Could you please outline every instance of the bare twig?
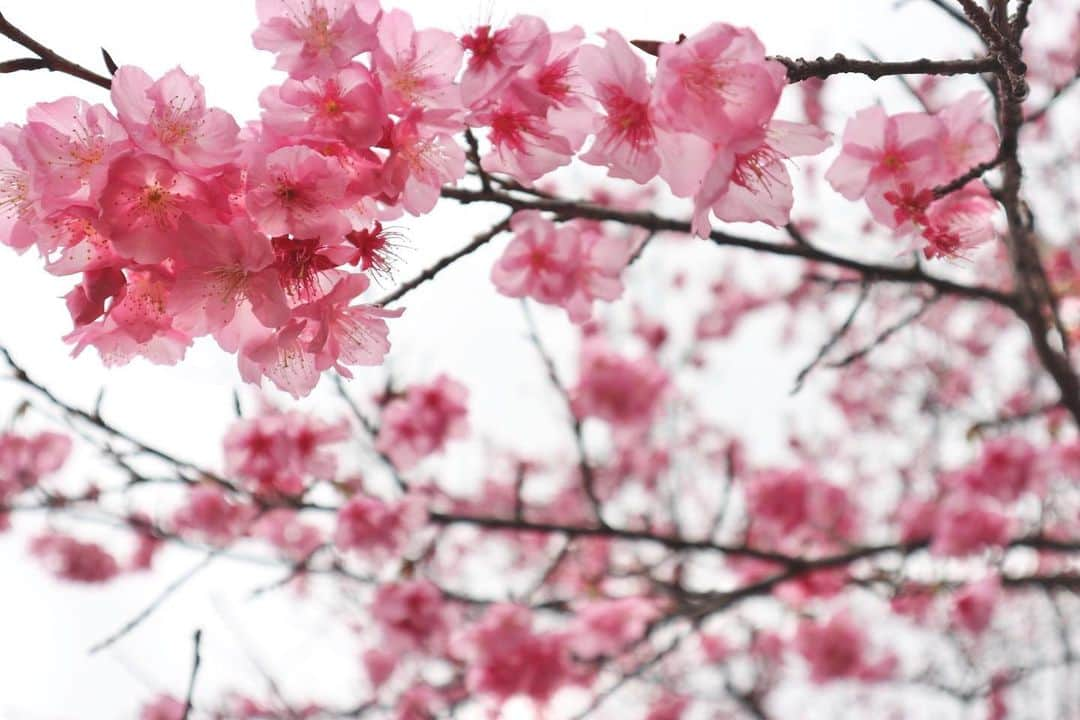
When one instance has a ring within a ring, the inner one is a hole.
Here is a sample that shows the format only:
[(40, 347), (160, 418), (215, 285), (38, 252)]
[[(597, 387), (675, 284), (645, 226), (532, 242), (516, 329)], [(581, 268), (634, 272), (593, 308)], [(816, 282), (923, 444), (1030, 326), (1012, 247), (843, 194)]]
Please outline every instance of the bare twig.
[(193, 661), (183, 712), (179, 720), (188, 720), (193, 707), (193, 700), (195, 685), (201, 662), (201, 648), (202, 630), (198, 629), (194, 632), (193, 639)]

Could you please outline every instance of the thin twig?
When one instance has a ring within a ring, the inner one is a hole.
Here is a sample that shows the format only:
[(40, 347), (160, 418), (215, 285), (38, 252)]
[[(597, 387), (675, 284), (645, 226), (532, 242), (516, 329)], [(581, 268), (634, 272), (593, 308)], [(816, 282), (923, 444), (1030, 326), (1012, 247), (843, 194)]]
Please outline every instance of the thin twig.
[(193, 707), (193, 700), (195, 685), (201, 662), (201, 648), (202, 630), (198, 629), (194, 632), (193, 639), (194, 646), (192, 667), (183, 712), (179, 720), (188, 720)]

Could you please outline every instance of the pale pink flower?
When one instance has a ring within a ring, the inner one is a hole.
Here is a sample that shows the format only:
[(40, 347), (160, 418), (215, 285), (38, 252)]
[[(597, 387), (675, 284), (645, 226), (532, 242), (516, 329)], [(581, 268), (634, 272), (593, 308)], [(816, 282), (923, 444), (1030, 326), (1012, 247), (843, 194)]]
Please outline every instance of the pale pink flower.
[(634, 360), (616, 353), (601, 342), (585, 343), (581, 355), (578, 382), (570, 393), (575, 414), (579, 417), (594, 416), (622, 428), (640, 428), (649, 424), (660, 410), (663, 396), (669, 385), (668, 375), (648, 354)]
[(173, 69), (156, 81), (141, 69), (133, 66), (124, 66), (117, 71), (112, 81), (111, 96), (121, 122), (135, 144), (144, 151), (163, 157), (178, 169), (203, 179), (219, 173), (236, 160), (239, 154), (239, 127), (233, 118), (223, 110), (206, 106), (204, 90), (197, 77), (189, 76), (179, 68)]
[(36, 198), (31, 192), (31, 180), (29, 171), (31, 161), (20, 136), (22, 130), (18, 126), (9, 124), (0, 127), (0, 242), (21, 252), (34, 244), (36, 237), (33, 228), (39, 208)]
[(589, 150), (579, 157), (584, 162), (607, 167), (610, 177), (631, 179), (644, 184), (658, 173), (661, 161), (656, 145), (656, 134), (650, 109), (651, 86), (646, 75), (645, 63), (620, 34), (612, 29), (600, 34), (606, 41), (606, 47), (582, 46), (578, 56), (579, 70), (592, 88), (593, 93), (604, 109), (594, 141)]
[(987, 441), (979, 458), (970, 466), (954, 474), (952, 478), (953, 484), (977, 495), (995, 498), (1004, 502), (1013, 502), (1026, 493), (1040, 489), (1043, 485), (1038, 466), (1039, 453), (1029, 442), (1019, 437), (1003, 437)]
[(559, 304), (566, 300), (573, 290), (578, 253), (579, 237), (575, 229), (565, 224), (558, 225), (547, 219), (538, 211), (522, 211), (514, 214), (511, 220), (511, 229), (514, 233), (513, 239), (508, 243), (502, 255), (492, 268), (491, 278), (499, 292), (510, 297), (531, 297), (546, 304)]
[[(855, 200), (869, 194), (880, 195), (903, 182), (911, 182), (916, 189), (932, 187), (941, 176), (941, 146), (945, 127), (940, 119), (924, 113), (902, 113), (888, 117), (880, 106), (875, 105), (859, 111), (848, 121), (844, 131), (841, 152), (826, 173), (825, 178), (835, 190), (849, 200)], [(881, 222), (894, 226), (894, 220), (880, 212), (874, 215)]]
[(465, 153), (451, 135), (422, 125), (422, 114), (414, 111), (408, 113), (395, 124), (390, 136), (390, 154), (385, 163), (382, 172), (383, 191), (391, 202), (399, 204), (405, 211), (418, 216), (430, 212), (438, 201), (442, 186), (456, 181), (465, 175)]
[(266, 377), (277, 387), (298, 399), (309, 394), (317, 384), (320, 373), (317, 367), (317, 359), (307, 348), (301, 337), (305, 331), (306, 321), (292, 319), (283, 326), (269, 333), (252, 337), (241, 347), (238, 356), (239, 373), (246, 383), (260, 384), (262, 378)]
[(464, 386), (443, 374), (428, 383), (410, 386), (404, 396), (391, 401), (384, 409), (379, 434), (376, 441), (376, 449), (390, 457), (396, 467), (403, 470), (409, 469), (422, 459), (442, 450), (449, 441), (463, 437), (468, 433), (467, 408), (468, 391)]
[(256, 523), (249, 534), (253, 537), (265, 539), (285, 557), (297, 562), (309, 559), (313, 553), (325, 544), (325, 533), (320, 527), (302, 520), (300, 513), (286, 508), (280, 508), (264, 514)]
[(896, 663), (895, 657), (887, 656), (876, 662), (870, 662), (868, 658), (869, 648), (865, 634), (847, 611), (839, 611), (825, 622), (818, 622), (808, 619), (800, 622), (793, 645), (809, 664), (811, 681), (819, 684), (842, 679), (881, 680), (891, 676)]
[(461, 46), (470, 53), (461, 82), (461, 92), (464, 105), (472, 107), (490, 99), (513, 79), (515, 72), (534, 59), (547, 57), (551, 42), (550, 33), (544, 21), (534, 16), (518, 15), (513, 18), (508, 27), (494, 30), (488, 25), (479, 26), (472, 33), (461, 38)]
[(288, 72), (291, 77), (302, 80), (315, 75), (325, 75), (346, 66), (359, 54), (373, 49), (376, 44), (376, 21), (380, 11), (376, 0), (257, 0), (256, 6), (259, 24), (252, 37), (255, 48), (277, 53), (275, 68)]
[(605, 232), (600, 224), (574, 219), (566, 225), (578, 235), (576, 258), (573, 263), (574, 271), (569, 297), (561, 303), (574, 323), (581, 324), (591, 319), (594, 300), (614, 301), (622, 295), (623, 287), (620, 276), (629, 261), (632, 248), (625, 240)]
[(501, 701), (517, 695), (524, 695), (539, 703), (547, 702), (558, 690), (575, 682), (575, 674), (567, 636), (551, 633), (537, 633), (532, 630), (532, 617), (529, 609), (521, 605), (497, 604), (488, 608), (482, 619), (467, 632), (465, 639), (470, 660), (466, 681), (471, 692), (489, 694)]
[(403, 116), (410, 107), (456, 109), (461, 105), (460, 91), (453, 81), (462, 65), (463, 49), (452, 34), (442, 30), (430, 29), (419, 31), (414, 30), (413, 21), (408, 13), (395, 8), (383, 14), (378, 25), (378, 45), (373, 54), (373, 65), (382, 85), (384, 97), (390, 110)]
[(229, 497), (222, 488), (216, 485), (203, 483), (193, 488), (189, 493), (185, 503), (173, 514), (172, 522), (177, 532), (187, 537), (194, 537), (216, 545), (223, 545), (234, 539), (243, 532), (245, 522), (254, 517), (254, 508), (236, 502)]
[(764, 48), (752, 30), (714, 23), (678, 44), (664, 43), (660, 47), (653, 99), (655, 108), (665, 127), (673, 130), (692, 133), (711, 142), (727, 142), (756, 131), (770, 120), (787, 81), (786, 69), (780, 63), (766, 59)]
[(370, 282), (365, 275), (351, 274), (345, 276), (323, 297), (294, 309), (294, 316), (310, 320), (306, 329), (307, 349), (316, 356), (316, 369), (323, 370), (333, 368), (342, 376), (351, 378), (352, 374), (346, 365), (381, 365), (390, 347), (386, 319), (400, 317), (404, 310), (388, 310), (372, 305), (349, 305), (366, 290)]
[(169, 694), (161, 694), (141, 708), (138, 720), (183, 720), (186, 708), (185, 702)]
[(764, 222), (776, 227), (789, 223), (793, 200), (791, 179), (784, 161), (793, 157), (819, 154), (830, 145), (828, 133), (810, 125), (773, 120), (768, 126), (764, 139), (743, 151), (736, 149), (730, 181), (719, 195), (709, 196), (703, 191), (694, 196), (695, 216), (712, 211), (720, 220), (728, 222)]
[(415, 533), (427, 518), (423, 507), (415, 497), (406, 497), (393, 503), (388, 503), (372, 496), (356, 495), (341, 507), (337, 515), (337, 522), (333, 537), (335, 545), (342, 550), (358, 550), (366, 554), (378, 557), (397, 555), (404, 550)]
[(628, 650), (632, 645), (643, 637), (650, 623), (660, 615), (656, 602), (642, 597), (628, 597), (619, 599), (590, 601), (575, 609), (576, 614), (570, 637), (570, 645), (576, 656), (583, 658), (614, 657)]
[(962, 493), (950, 496), (937, 512), (932, 536), (931, 549), (935, 554), (956, 556), (969, 555), (989, 547), (1002, 547), (1009, 541), (1012, 528), (1009, 518), (984, 500), (972, 495)]
[(545, 116), (536, 114), (522, 102), (513, 98), (506, 97), (472, 114), (469, 124), (488, 127), (492, 151), (482, 157), (482, 166), (486, 171), (506, 173), (523, 182), (531, 183), (557, 168), (570, 163), (574, 150), (569, 140), (556, 132)]
[(48, 570), (60, 579), (84, 583), (102, 583), (113, 579), (120, 571), (117, 561), (111, 554), (98, 544), (80, 541), (75, 538), (59, 532), (50, 532), (33, 539), (30, 546), (31, 553), (40, 558)]
[(122, 365), (139, 355), (159, 364), (174, 364), (182, 359), (193, 338), (174, 325), (174, 318), (167, 310), (172, 278), (159, 268), (140, 271), (129, 271), (125, 283), (110, 306), (106, 315), (95, 323), (81, 326), (65, 337), (66, 341), (75, 343), (72, 355), (78, 355), (88, 346), (95, 346), (106, 366)]
[(382, 584), (376, 592), (371, 605), (371, 615), (379, 626), (388, 645), (401, 651), (424, 650), (440, 654), (444, 652), (451, 628), (447, 606), (438, 587), (425, 579)]
[(999, 141), (996, 127), (986, 119), (989, 96), (985, 92), (972, 91), (935, 113), (942, 122), (944, 129), (942, 148), (944, 171), (950, 178), (960, 176), (978, 164), (990, 161), (997, 154)]
[(260, 322), (267, 327), (279, 327), (289, 320), (290, 314), (286, 298), (273, 265), (275, 258), (269, 239), (256, 231), (246, 222), (237, 220), (232, 226), (211, 226), (182, 221), (178, 234), (181, 261), (177, 263), (175, 282), (169, 297), (169, 310), (177, 315), (181, 326), (195, 335), (217, 332), (232, 321), (239, 305), (246, 302)]
[(45, 211), (60, 209), (72, 204), (95, 205), (106, 183), (111, 162), (130, 148), (127, 132), (114, 116), (102, 105), (90, 105), (79, 98), (67, 97), (53, 102), (34, 105), (27, 111), (27, 122), (22, 137), (29, 156), (33, 161), (32, 183)]
[(226, 467), (229, 472), (253, 484), (257, 491), (295, 495), (301, 493), (312, 479), (332, 479), (337, 469), (336, 455), (329, 449), (349, 436), (348, 424), (343, 421), (328, 423), (310, 415), (298, 412), (282, 412), (268, 406), (255, 417), (239, 420), (231, 426), (224, 440)]
[(352, 148), (365, 148), (379, 141), (389, 120), (382, 102), (381, 93), (370, 71), (362, 65), (353, 63), (328, 76), (316, 76), (304, 80), (288, 79), (279, 87), (268, 87), (260, 96), (260, 103), (264, 109), (262, 119), (264, 127), (273, 132), (285, 136), (341, 141)]
[(0, 502), (17, 493), (37, 486), (41, 479), (57, 471), (63, 466), (70, 454), (72, 442), (68, 436), (52, 432), (43, 432), (30, 436), (17, 434), (12, 432), (0, 433)]
[(351, 230), (351, 225), (341, 210), (350, 204), (346, 196), (348, 177), (343, 167), (334, 158), (328, 158), (305, 146), (290, 146), (272, 152), (249, 170), (245, 195), (246, 206), (261, 231), (271, 236), (291, 234), (302, 238), (325, 237), (336, 240)]
[(1000, 575), (992, 574), (980, 580), (969, 583), (953, 594), (952, 598), (951, 617), (954, 623), (969, 633), (976, 635), (983, 633), (989, 626), (1002, 594), (1002, 585)]
[(142, 264), (156, 263), (174, 255), (177, 250), (177, 232), (182, 218), (189, 218), (198, 223), (214, 222), (219, 216), (210, 189), (197, 179), (178, 170), (164, 159), (153, 155), (139, 154), (120, 158), (112, 166), (108, 183), (101, 197), (102, 216), (106, 224), (106, 232), (116, 253)]

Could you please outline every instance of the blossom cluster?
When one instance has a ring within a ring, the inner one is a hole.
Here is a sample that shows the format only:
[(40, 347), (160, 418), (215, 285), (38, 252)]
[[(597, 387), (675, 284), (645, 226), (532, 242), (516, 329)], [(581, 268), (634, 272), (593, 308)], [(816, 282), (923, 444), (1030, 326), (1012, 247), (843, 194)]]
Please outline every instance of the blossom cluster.
[(975, 178), (941, 197), (934, 190), (962, 177), (972, 169), (994, 160), (999, 152), (997, 130), (986, 118), (986, 97), (973, 91), (935, 113), (911, 112), (889, 115), (877, 105), (859, 111), (845, 126), (841, 152), (824, 176), (834, 189), (849, 200), (864, 199), (874, 219), (902, 236), (916, 236), (926, 258), (955, 257), (995, 237), (993, 221), (997, 204), (983, 183)]
[[(710, 210), (721, 220), (787, 223), (793, 198), (784, 159), (820, 152), (829, 143), (823, 130), (772, 118), (787, 80), (783, 65), (768, 59), (753, 31), (717, 23), (680, 43), (661, 45), (653, 80), (640, 53), (615, 31), (603, 32), (603, 46), (586, 44), (580, 27), (553, 33), (539, 17), (517, 16), (501, 29), (482, 25), (460, 38), (439, 29), (416, 29), (409, 14), (368, 0), (317, 0), (297, 6), (284, 0), (259, 0), (254, 45), (273, 54), (288, 78), (260, 94), (261, 118), (242, 127), (227, 111), (209, 106), (200, 80), (176, 68), (155, 79), (133, 65), (118, 68), (112, 80), (112, 108), (71, 97), (32, 106), (25, 124), (0, 130), (0, 241), (22, 251), (36, 245), (52, 274), (79, 277), (65, 299), (75, 328), (67, 337), (76, 353), (93, 346), (110, 366), (141, 356), (161, 364), (179, 362), (196, 336), (212, 336), (224, 351), (236, 354), (241, 377), (256, 384), (264, 378), (295, 396), (307, 395), (327, 368), (349, 377), (349, 366), (380, 364), (389, 349), (387, 320), (403, 312), (360, 302), (373, 275), (386, 274), (395, 252), (385, 220), (431, 212), (443, 186), (464, 177), (466, 153), (454, 137), (467, 129), (486, 130), (487, 149), (478, 168), (531, 184), (575, 157), (640, 184), (661, 176), (677, 196), (694, 199), (694, 232), (708, 235)], [(619, 274), (630, 254), (597, 223), (572, 222), (559, 227), (531, 212), (514, 221), (515, 238), (492, 273), (500, 292), (565, 306), (574, 322), (587, 320), (593, 299), (612, 300), (621, 293)]]

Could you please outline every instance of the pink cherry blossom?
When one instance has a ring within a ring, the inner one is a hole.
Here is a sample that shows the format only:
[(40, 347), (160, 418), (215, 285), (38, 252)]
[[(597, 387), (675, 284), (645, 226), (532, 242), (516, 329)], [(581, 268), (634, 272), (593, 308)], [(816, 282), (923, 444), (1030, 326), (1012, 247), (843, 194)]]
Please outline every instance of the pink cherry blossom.
[(991, 440), (984, 445), (981, 455), (974, 464), (957, 472), (952, 480), (956, 485), (975, 494), (995, 498), (1005, 502), (1015, 501), (1027, 492), (1038, 489), (1040, 482), (1037, 451), (1029, 442), (1019, 437), (1004, 437)]
[(969, 633), (977, 635), (982, 633), (989, 627), (1002, 593), (1001, 577), (995, 574), (966, 585), (955, 593), (952, 598), (951, 617), (955, 623)]
[(891, 673), (896, 660), (887, 656), (876, 662), (870, 662), (868, 643), (865, 635), (851, 615), (845, 611), (840, 611), (824, 622), (805, 620), (799, 625), (794, 642), (795, 647), (810, 666), (810, 677), (813, 682), (822, 683), (844, 679), (860, 679), (867, 680), (886, 679)]
[(577, 220), (566, 224), (578, 234), (577, 255), (573, 263), (574, 271), (570, 294), (562, 303), (572, 321), (579, 324), (586, 322), (592, 317), (594, 301), (598, 300), (613, 301), (620, 297), (623, 291), (623, 285), (620, 277), (631, 257), (632, 247), (624, 239), (607, 233), (600, 224)]
[[(868, 194), (881, 194), (904, 181), (911, 182), (918, 190), (933, 184), (940, 177), (941, 163), (940, 150), (945, 127), (939, 118), (923, 113), (902, 113), (888, 117), (880, 106), (876, 105), (859, 111), (848, 122), (844, 130), (841, 153), (826, 173), (825, 178), (835, 190), (849, 200), (856, 200)], [(874, 216), (882, 222), (891, 222), (888, 216), (882, 217), (880, 213)]]
[(259, 26), (252, 36), (255, 47), (277, 53), (275, 68), (287, 71), (291, 77), (303, 80), (315, 75), (325, 75), (346, 66), (359, 54), (376, 47), (375, 21), (379, 11), (377, 2), (370, 0), (257, 0), (256, 4)]
[(111, 162), (130, 148), (127, 133), (117, 119), (102, 105), (90, 105), (79, 98), (67, 97), (53, 102), (36, 104), (27, 111), (27, 122), (22, 136), (29, 156), (33, 161), (32, 181), (44, 211), (61, 209), (72, 204), (95, 205), (105, 186)]
[(169, 309), (181, 318), (181, 324), (195, 335), (218, 331), (231, 321), (241, 303), (249, 304), (254, 315), (267, 327), (277, 327), (286, 323), (290, 316), (287, 300), (272, 264), (275, 258), (269, 239), (240, 220), (230, 227), (198, 225), (192, 222), (182, 221), (179, 231), (182, 262), (177, 265), (176, 278), (169, 297)]
[(351, 225), (341, 210), (349, 205), (346, 193), (348, 179), (344, 170), (334, 159), (325, 157), (305, 146), (290, 146), (272, 152), (249, 170), (245, 194), (246, 206), (261, 231), (271, 236), (292, 235), (305, 238), (325, 236), (332, 239), (343, 236), (351, 230)]
[(669, 377), (648, 354), (634, 360), (619, 354), (600, 343), (587, 343), (582, 350), (578, 383), (571, 391), (572, 407), (579, 417), (595, 416), (618, 426), (631, 429), (647, 425), (659, 411), (664, 392), (668, 387)]
[(238, 421), (229, 429), (224, 441), (225, 460), (228, 471), (252, 483), (262, 492), (275, 492), (292, 495), (301, 493), (311, 478), (332, 479), (337, 467), (336, 457), (328, 448), (348, 437), (348, 425), (344, 422), (328, 423), (301, 412), (283, 412), (267, 406), (255, 417)]
[(382, 136), (388, 119), (382, 103), (380, 90), (368, 69), (358, 64), (351, 64), (328, 76), (315, 76), (302, 81), (290, 78), (281, 87), (270, 87), (260, 95), (260, 102), (264, 109), (262, 118), (264, 127), (283, 136), (340, 141), (351, 147), (362, 148), (374, 145)]
[(584, 46), (580, 49), (578, 61), (581, 73), (591, 86), (605, 113), (591, 148), (580, 157), (581, 161), (607, 167), (610, 177), (631, 179), (639, 183), (647, 182), (657, 174), (660, 168), (660, 158), (656, 145), (656, 134), (650, 108), (651, 86), (646, 75), (645, 64), (621, 35), (612, 29), (600, 34), (606, 40), (606, 47)]
[(944, 127), (942, 150), (944, 162), (944, 171), (950, 178), (960, 176), (976, 165), (992, 160), (998, 152), (998, 134), (995, 126), (986, 120), (989, 96), (984, 92), (972, 91), (941, 109), (936, 115), (941, 120)]
[(394, 126), (390, 136), (390, 152), (383, 169), (383, 191), (392, 202), (400, 203), (403, 209), (415, 216), (429, 213), (438, 201), (441, 187), (462, 178), (465, 173), (465, 153), (451, 135), (424, 126), (421, 122), (422, 116), (417, 112), (410, 112)]
[(378, 46), (373, 53), (373, 65), (381, 81), (385, 100), (390, 110), (403, 116), (410, 107), (429, 108), (457, 108), (460, 104), (460, 89), (453, 83), (462, 65), (463, 49), (452, 34), (442, 30), (431, 29), (416, 31), (411, 17), (405, 12), (395, 8), (383, 14), (378, 25)]
[(783, 226), (789, 222), (793, 201), (791, 179), (783, 161), (793, 157), (819, 154), (830, 145), (828, 133), (809, 125), (773, 120), (768, 126), (764, 139), (745, 151), (736, 151), (730, 180), (719, 195), (709, 196), (702, 191), (695, 195), (695, 217), (710, 208), (718, 219), (728, 222), (764, 222), (774, 226)]
[(470, 53), (461, 81), (462, 102), (467, 106), (476, 106), (488, 99), (513, 79), (515, 72), (533, 59), (547, 57), (551, 41), (549, 30), (542, 19), (526, 15), (518, 15), (513, 18), (507, 27), (493, 30), (490, 25), (478, 26), (472, 33), (461, 38), (461, 46)]
[(21, 129), (17, 126), (9, 124), (0, 127), (0, 243), (5, 244), (20, 252), (31, 246), (36, 240), (32, 227), (39, 210), (36, 198), (31, 192), (30, 159), (20, 139)]
[(193, 338), (175, 325), (175, 319), (167, 310), (172, 278), (169, 273), (159, 269), (144, 270), (127, 273), (126, 282), (110, 306), (105, 316), (91, 324), (79, 326), (64, 339), (75, 344), (72, 355), (79, 355), (87, 346), (94, 346), (107, 366), (123, 365), (138, 355), (160, 364), (174, 364), (182, 359)]
[(17, 493), (34, 487), (45, 477), (54, 473), (64, 465), (71, 451), (72, 443), (70, 437), (53, 432), (42, 432), (31, 436), (5, 432), (0, 435), (0, 502)]
[(575, 150), (567, 138), (557, 133), (545, 116), (536, 114), (526, 105), (516, 98), (506, 97), (470, 115), (470, 125), (490, 127), (489, 138), (493, 151), (483, 156), (482, 164), (485, 171), (506, 173), (523, 182), (531, 183), (559, 167), (569, 164)]
[(376, 592), (372, 602), (372, 616), (379, 626), (389, 646), (406, 650), (424, 649), (437, 653), (442, 653), (451, 631), (450, 618), (441, 592), (432, 582), (422, 580), (382, 584)]
[(342, 550), (356, 550), (368, 555), (379, 557), (396, 555), (404, 550), (416, 531), (424, 523), (424, 509), (413, 497), (406, 497), (391, 504), (372, 496), (356, 495), (343, 505), (337, 515), (337, 522), (333, 537), (335, 545)]
[(376, 446), (379, 451), (387, 455), (399, 469), (407, 470), (424, 458), (442, 450), (448, 442), (465, 436), (468, 432), (467, 411), (467, 390), (463, 385), (444, 375), (440, 375), (431, 382), (412, 386), (407, 389), (404, 396), (393, 400), (385, 407)]
[(693, 133), (711, 142), (726, 142), (762, 127), (772, 116), (786, 82), (786, 70), (780, 63), (766, 59), (763, 47), (753, 31), (719, 23), (714, 23), (678, 44), (664, 43), (660, 47), (654, 93), (654, 104), (664, 126), (672, 130)]
[(217, 108), (207, 108), (203, 88), (196, 77), (189, 76), (179, 68), (173, 69), (156, 81), (139, 68), (125, 65), (117, 71), (112, 83), (112, 99), (121, 122), (135, 144), (141, 149), (165, 159), (177, 169), (202, 179), (219, 173), (237, 158), (239, 151), (237, 140), (239, 126), (229, 114)]
[(618, 655), (643, 637), (651, 621), (657, 618), (660, 613), (656, 603), (639, 597), (629, 597), (613, 600), (601, 600), (589, 602), (576, 609), (575, 628), (571, 635), (570, 644), (576, 656), (584, 658), (593, 658)]
[(164, 159), (151, 155), (130, 155), (115, 161), (110, 172), (109, 183), (101, 197), (102, 213), (113, 248), (118, 254), (144, 264), (160, 262), (177, 252), (176, 235), (182, 218), (189, 218), (197, 222), (211, 222), (219, 217), (210, 189), (197, 179), (181, 172)]
[(161, 694), (148, 704), (143, 705), (138, 720), (182, 720), (186, 709), (185, 702), (167, 694)]
[(974, 553), (989, 547), (1000, 547), (1008, 542), (1011, 532), (1011, 524), (1008, 517), (986, 501), (971, 495), (959, 494), (950, 497), (938, 511), (933, 530), (931, 549), (935, 554), (960, 556)]
[(531, 297), (546, 304), (560, 304), (570, 297), (573, 287), (580, 238), (574, 228), (566, 224), (557, 225), (543, 217), (539, 211), (524, 211), (513, 214), (510, 226), (515, 235), (492, 269), (491, 278), (498, 291), (510, 297)]
[(115, 558), (99, 544), (91, 542), (84, 542), (60, 532), (50, 532), (34, 538), (31, 544), (31, 553), (40, 558), (46, 568), (57, 577), (64, 580), (83, 583), (102, 583), (113, 579), (119, 572), (119, 566)]
[(209, 484), (201, 484), (190, 491), (185, 504), (173, 514), (172, 522), (177, 532), (216, 544), (225, 544), (237, 537), (245, 529), (244, 525), (253, 515), (253, 508), (233, 501), (220, 487)]
[(364, 275), (345, 275), (324, 297), (298, 307), (294, 311), (294, 316), (309, 319), (307, 349), (315, 355), (317, 369), (324, 370), (332, 367), (343, 377), (352, 377), (347, 365), (380, 365), (390, 348), (386, 319), (400, 317), (404, 310), (388, 310), (372, 305), (349, 305), (366, 290), (370, 282)]
[(471, 628), (467, 635), (468, 650), (471, 660), (466, 681), (471, 691), (491, 695), (501, 701), (517, 695), (524, 695), (540, 703), (546, 702), (561, 688), (575, 682), (567, 638), (551, 633), (535, 633), (532, 629), (532, 618), (529, 609), (520, 605), (498, 604), (490, 607), (478, 624)]

